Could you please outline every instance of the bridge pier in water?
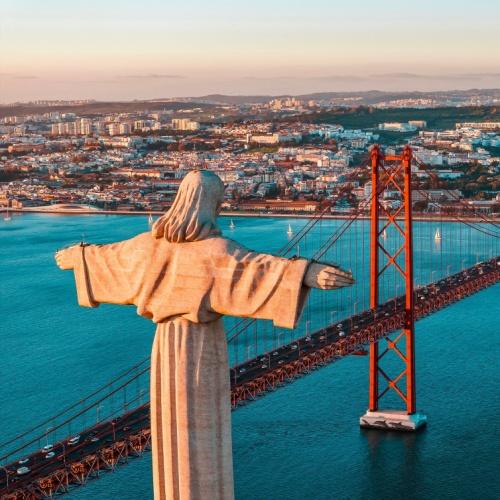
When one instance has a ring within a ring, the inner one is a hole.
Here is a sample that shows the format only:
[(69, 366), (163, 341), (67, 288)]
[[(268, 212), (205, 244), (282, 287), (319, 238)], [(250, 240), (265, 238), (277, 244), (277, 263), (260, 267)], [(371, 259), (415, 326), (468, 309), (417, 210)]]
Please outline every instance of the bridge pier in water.
[(417, 430), (425, 425), (427, 421), (427, 417), (420, 413), (409, 414), (404, 410), (394, 410), (372, 411), (368, 410), (360, 419), (360, 426), (366, 428), (370, 428), (386, 430), (408, 431), (412, 432)]
[[(369, 409), (360, 419), (360, 427), (388, 430), (415, 431), (424, 426), (427, 420), (426, 416), (416, 412), (415, 353), (415, 317), (413, 263), (411, 172), (412, 150), (407, 145), (400, 156), (384, 156), (377, 144), (371, 151), (372, 185), (370, 245), (370, 308), (375, 312), (379, 305), (379, 283), (385, 271), (391, 269), (404, 280), (405, 292), (404, 327), (392, 339), (388, 337), (370, 345), (369, 360)], [(380, 409), (380, 401), (387, 393), (396, 394), (402, 400), (404, 409)], [(400, 358), (403, 365), (396, 376), (391, 376), (389, 370), (381, 364), (389, 356)], [(391, 190), (399, 192), (401, 199), (400, 206), (394, 207), (382, 202), (382, 194)], [(393, 228), (398, 240), (396, 245), (392, 247), (385, 242), (387, 228)], [(379, 255), (386, 256), (386, 262), (380, 270)], [(379, 383), (385, 380), (386, 385), (382, 390)], [(397, 385), (400, 381), (405, 383), (403, 389)], [(398, 262), (399, 256), (404, 256), (404, 262)], [(381, 349), (380, 343), (386, 342), (385, 349)], [(380, 214), (383, 215), (381, 228)]]

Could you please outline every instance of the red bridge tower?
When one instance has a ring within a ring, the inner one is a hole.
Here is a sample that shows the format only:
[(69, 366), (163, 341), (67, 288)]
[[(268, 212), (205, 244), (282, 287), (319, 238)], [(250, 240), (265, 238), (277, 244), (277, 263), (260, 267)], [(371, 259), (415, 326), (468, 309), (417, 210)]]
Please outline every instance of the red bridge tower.
[[(426, 424), (426, 417), (416, 411), (414, 320), (413, 259), (412, 228), (411, 169), (412, 149), (407, 145), (400, 156), (384, 156), (377, 144), (371, 149), (372, 184), (370, 258), (370, 306), (375, 312), (379, 304), (379, 285), (382, 281), (382, 275), (392, 269), (394, 274), (402, 277), (405, 288), (405, 301), (403, 327), (401, 331), (386, 339), (370, 344), (369, 364), (369, 409), (360, 419), (360, 426), (380, 429), (413, 431)], [(401, 203), (396, 208), (382, 202), (382, 194), (388, 190), (399, 192)], [(388, 397), (393, 396), (388, 410), (380, 408), (380, 401), (384, 396)], [(403, 402), (403, 409), (391, 409), (395, 399)], [(383, 266), (380, 267), (379, 257), (385, 257)], [(387, 238), (389, 229), (391, 244)]]

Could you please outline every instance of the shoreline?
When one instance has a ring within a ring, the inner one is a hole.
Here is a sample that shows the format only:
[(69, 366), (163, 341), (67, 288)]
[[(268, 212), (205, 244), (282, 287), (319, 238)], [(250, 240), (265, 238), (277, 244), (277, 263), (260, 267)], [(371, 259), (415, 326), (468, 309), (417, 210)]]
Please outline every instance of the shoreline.
[[(63, 210), (57, 209), (51, 210), (46, 207), (38, 207), (18, 209), (0, 207), (0, 213), (6, 212), (23, 214), (32, 213), (58, 215), (120, 215), (141, 216), (148, 217), (149, 215), (156, 216), (164, 215), (165, 211), (141, 211), (119, 210), (101, 210), (97, 209), (93, 210)], [(220, 217), (243, 217), (266, 218), (280, 218), (311, 219), (318, 215), (317, 213), (310, 214), (276, 213), (269, 213), (230, 211), (224, 211), (219, 214)], [(413, 221), (433, 222), (437, 221), (452, 222), (457, 222), (457, 218), (459, 217), (461, 221), (481, 223), (487, 222), (472, 216), (461, 216), (454, 217), (447, 215), (442, 216), (425, 214), (413, 214)], [(350, 219), (352, 214), (324, 214), (323, 219), (340, 220)], [(363, 214), (357, 218), (361, 220), (370, 220), (370, 214)], [(488, 216), (493, 220), (500, 221), (500, 216)], [(405, 217), (399, 217), (396, 219), (402, 219)], [(382, 215), (380, 219), (385, 219)]]

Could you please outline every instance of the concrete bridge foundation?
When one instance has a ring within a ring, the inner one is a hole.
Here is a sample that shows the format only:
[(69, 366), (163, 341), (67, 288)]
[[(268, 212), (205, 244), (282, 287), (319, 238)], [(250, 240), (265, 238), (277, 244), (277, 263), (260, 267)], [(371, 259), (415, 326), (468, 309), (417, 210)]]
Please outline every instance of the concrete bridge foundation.
[(360, 426), (364, 428), (370, 428), (390, 430), (405, 431), (413, 432), (425, 426), (427, 421), (427, 417), (420, 413), (408, 414), (404, 411), (392, 410), (383, 410), (379, 411), (367, 411), (360, 419)]

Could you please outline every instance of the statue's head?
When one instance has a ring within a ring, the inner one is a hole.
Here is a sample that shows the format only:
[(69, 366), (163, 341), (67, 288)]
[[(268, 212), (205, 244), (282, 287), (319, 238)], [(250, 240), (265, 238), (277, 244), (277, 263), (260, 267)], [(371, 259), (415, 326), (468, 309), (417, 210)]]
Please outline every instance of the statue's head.
[(178, 192), (171, 208), (153, 224), (152, 231), (155, 238), (164, 237), (167, 241), (179, 243), (196, 241), (220, 234), (216, 221), (218, 211), (223, 200), (224, 190), (224, 185), (218, 176), (209, 170), (196, 170), (188, 173), (180, 184)]

